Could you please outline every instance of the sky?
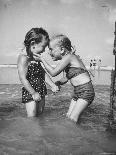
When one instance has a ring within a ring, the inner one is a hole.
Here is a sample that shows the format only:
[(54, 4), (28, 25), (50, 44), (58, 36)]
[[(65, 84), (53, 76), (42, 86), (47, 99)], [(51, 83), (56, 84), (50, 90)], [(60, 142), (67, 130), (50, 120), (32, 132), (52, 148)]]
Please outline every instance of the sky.
[(72, 43), (72, 45), (76, 47), (76, 54), (80, 55), (85, 64), (85, 65), (89, 65), (91, 59), (96, 59), (97, 61), (101, 60), (101, 66), (114, 66), (115, 60), (113, 53), (114, 36), (116, 16), (116, 0), (0, 0), (0, 36), (1, 34), (0, 41), (0, 64), (16, 64), (18, 55), (23, 47), (23, 43), (25, 35), (32, 27), (43, 27), (49, 34), (51, 38), (55, 34), (64, 34), (68, 36)]

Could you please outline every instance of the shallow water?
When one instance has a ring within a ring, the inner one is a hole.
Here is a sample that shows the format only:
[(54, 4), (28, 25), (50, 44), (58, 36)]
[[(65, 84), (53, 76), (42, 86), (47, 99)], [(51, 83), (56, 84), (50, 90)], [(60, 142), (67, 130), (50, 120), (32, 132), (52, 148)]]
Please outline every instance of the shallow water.
[(45, 120), (45, 118), (33, 119), (29, 119), (22, 117), (17, 117), (17, 118), (9, 120), (1, 120), (0, 122), (2, 126), (1, 125), (0, 136), (0, 147), (1, 153), (17, 154), (51, 154), (56, 154), (60, 155), (61, 154), (65, 155), (70, 154), (91, 154), (95, 154), (112, 153), (116, 152), (115, 146), (116, 142), (116, 135), (114, 134), (103, 132), (99, 132), (92, 130), (86, 130), (80, 126), (78, 126), (66, 119), (50, 120)]
[[(0, 67), (0, 84), (20, 84), (18, 73), (16, 65), (15, 67), (10, 67), (10, 66), (8, 67)], [(94, 76), (95, 77), (91, 76), (91, 77), (93, 81), (94, 84), (96, 85), (100, 84), (98, 85), (110, 85), (111, 83), (111, 71), (105, 70), (99, 70), (101, 71), (95, 70), (91, 70), (91, 71)], [(61, 74), (57, 76), (52, 78), (51, 76), (51, 78), (55, 81), (59, 79), (63, 76), (62, 72)]]
[(21, 85), (0, 85), (0, 102), (0, 154), (17, 155), (49, 155), (69, 155), (67, 154), (74, 155), (103, 155), (107, 154), (114, 155), (116, 154), (116, 130), (109, 130), (109, 123), (108, 116), (110, 111), (109, 108), (109, 90), (110, 90), (109, 86), (95, 86), (96, 97), (93, 103), (87, 109), (83, 114), (80, 119), (80, 124), (76, 125), (65, 117), (67, 111), (70, 103), (72, 88), (69, 84), (62, 87), (61, 91), (56, 96), (52, 94), (50, 90), (48, 90), (48, 94), (46, 97), (46, 105), (44, 113), (37, 118), (30, 119), (26, 117), (26, 113), (25, 108), (23, 104), (21, 104)]

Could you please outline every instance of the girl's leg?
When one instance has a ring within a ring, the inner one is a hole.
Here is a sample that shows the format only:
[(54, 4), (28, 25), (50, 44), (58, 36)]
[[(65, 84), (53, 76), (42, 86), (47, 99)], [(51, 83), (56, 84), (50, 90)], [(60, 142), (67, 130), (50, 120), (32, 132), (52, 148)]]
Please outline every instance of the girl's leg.
[(29, 117), (33, 117), (38, 116), (38, 115), (43, 113), (45, 105), (45, 97), (44, 97), (39, 101), (37, 102), (33, 101), (26, 103), (26, 109), (28, 118)]
[(88, 105), (88, 102), (86, 100), (82, 99), (79, 98), (76, 102), (75, 106), (74, 107), (70, 116), (70, 119), (76, 122), (78, 122), (79, 117), (80, 115)]
[(70, 117), (72, 111), (76, 103), (77, 102), (72, 99), (70, 104), (69, 109), (67, 113), (67, 117)]
[(26, 104), (27, 117), (35, 117), (36, 115), (36, 105), (35, 101), (31, 101), (27, 103)]
[(45, 105), (45, 97), (43, 97), (40, 101), (36, 102), (36, 116), (37, 116), (43, 113)]

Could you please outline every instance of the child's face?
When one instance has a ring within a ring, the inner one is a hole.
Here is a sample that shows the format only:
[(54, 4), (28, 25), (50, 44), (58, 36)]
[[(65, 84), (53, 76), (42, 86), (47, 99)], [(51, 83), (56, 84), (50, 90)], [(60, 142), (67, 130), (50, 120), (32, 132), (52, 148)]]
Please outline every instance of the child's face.
[(49, 52), (51, 56), (54, 61), (61, 60), (62, 58), (61, 52), (61, 48), (62, 47), (58, 46), (57, 42), (53, 40), (53, 41), (50, 42), (49, 46), (50, 52)]
[(44, 36), (42, 41), (38, 43), (38, 42), (33, 40), (32, 42), (31, 40), (30, 47), (31, 51), (34, 55), (34, 52), (36, 54), (40, 54), (44, 52), (47, 45), (47, 40), (45, 38)]

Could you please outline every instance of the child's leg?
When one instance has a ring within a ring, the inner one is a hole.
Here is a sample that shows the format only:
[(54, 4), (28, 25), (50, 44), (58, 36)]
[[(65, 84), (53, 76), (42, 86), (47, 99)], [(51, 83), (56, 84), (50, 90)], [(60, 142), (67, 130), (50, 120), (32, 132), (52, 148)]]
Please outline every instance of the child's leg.
[(35, 101), (31, 101), (27, 103), (26, 104), (26, 109), (28, 118), (29, 117), (35, 117), (36, 115), (36, 105)]
[(43, 97), (40, 101), (36, 102), (36, 116), (38, 116), (38, 115), (43, 113), (45, 105), (45, 97)]
[(67, 117), (70, 117), (72, 111), (76, 103), (77, 102), (72, 99), (70, 104), (69, 109), (67, 113)]
[(74, 107), (70, 116), (70, 119), (76, 122), (78, 122), (79, 117), (80, 115), (88, 105), (88, 102), (86, 100), (79, 98), (76, 102), (75, 106)]

